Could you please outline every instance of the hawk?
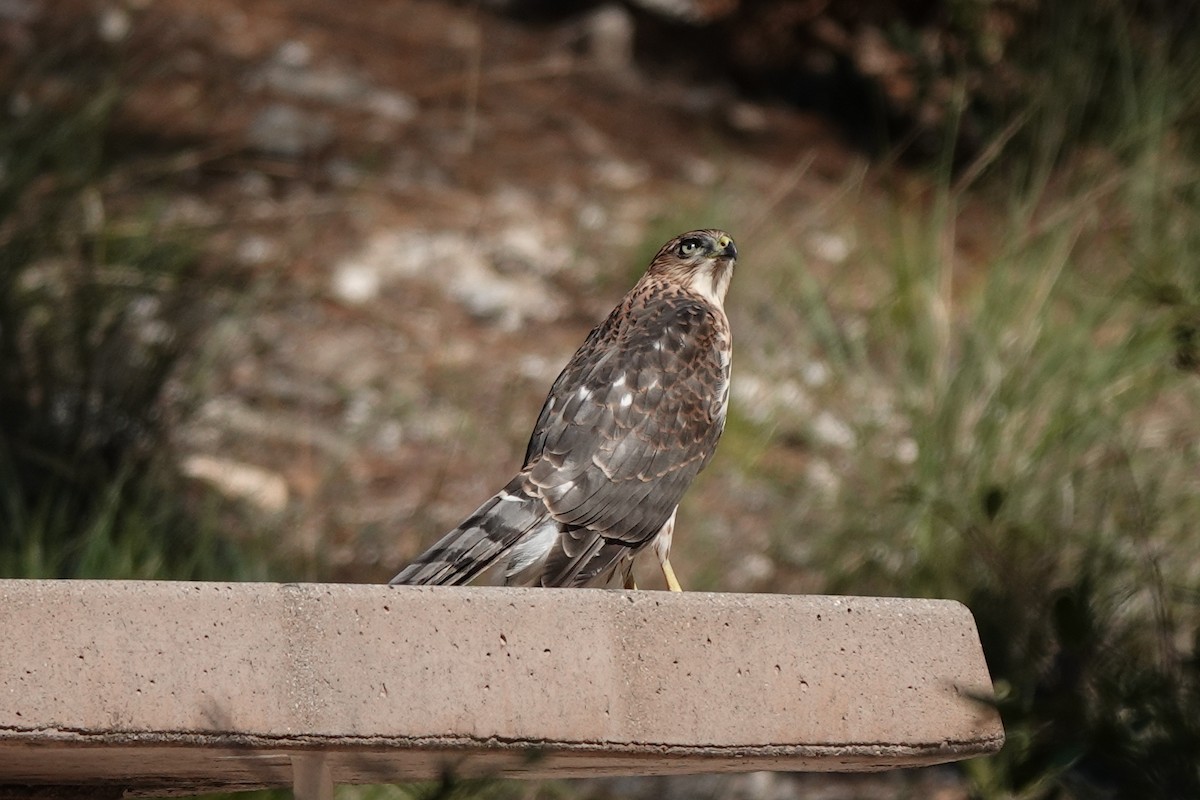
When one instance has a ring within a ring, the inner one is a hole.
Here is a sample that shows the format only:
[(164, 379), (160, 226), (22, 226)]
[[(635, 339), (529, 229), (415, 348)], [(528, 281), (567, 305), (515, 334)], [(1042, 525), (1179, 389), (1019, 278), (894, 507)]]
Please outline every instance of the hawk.
[(719, 230), (695, 230), (670, 239), (654, 256), (645, 274), (602, 323), (595, 327), (552, 385), (533, 430), (521, 470), (506, 486), (391, 580), (391, 584), (462, 585), (494, 565), (502, 567), (504, 584), (552, 587), (607, 586), (620, 576), (626, 588), (635, 588), (632, 573), (634, 556), (652, 546), (671, 591), (682, 591), (668, 559), (678, 504), (689, 485), (711, 458), (724, 427), (730, 391), (731, 334), (723, 303), (738, 253), (731, 236)]

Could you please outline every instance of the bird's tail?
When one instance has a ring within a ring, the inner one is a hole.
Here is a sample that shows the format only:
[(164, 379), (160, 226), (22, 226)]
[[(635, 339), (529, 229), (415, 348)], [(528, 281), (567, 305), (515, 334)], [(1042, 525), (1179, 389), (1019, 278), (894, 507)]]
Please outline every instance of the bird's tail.
[(458, 526), (444, 536), (392, 579), (389, 585), (460, 585), (468, 582), (498, 561), (529, 531), (547, 521), (548, 513), (541, 500), (524, 492), (522, 476), (518, 476), (496, 495), (488, 500)]

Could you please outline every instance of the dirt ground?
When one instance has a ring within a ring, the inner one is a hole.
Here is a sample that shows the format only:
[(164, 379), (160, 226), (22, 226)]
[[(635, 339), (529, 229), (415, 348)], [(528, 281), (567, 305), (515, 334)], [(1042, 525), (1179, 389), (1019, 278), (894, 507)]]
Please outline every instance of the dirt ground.
[[(179, 437), (185, 471), (243, 502), (252, 529), (267, 523), (282, 530), (277, 545), (309, 578), (380, 582), (497, 488), (515, 471), (544, 393), (573, 350), (640, 273), (650, 251), (679, 230), (710, 225), (730, 228), (744, 253), (730, 304), (735, 326), (750, 327), (761, 294), (738, 289), (754, 281), (756, 231), (770, 226), (774, 209), (819, 201), (864, 163), (821, 118), (741, 100), (730, 88), (646, 70), (632, 57), (633, 18), (615, 6), (549, 23), (522, 23), (467, 4), (282, 2), (193, 4), (167, 0), (134, 12), (105, 12), (98, 23), (124, 38), (136, 79), (122, 119), (130, 144), (172, 179), (164, 219), (202, 232), (206, 258), (240, 283), (200, 362), (200, 406)], [(771, 583), (771, 567), (739, 531), (754, 527), (756, 493), (729, 487), (739, 477), (718, 462), (682, 520), (704, 519), (704, 563), (733, 565), (724, 575), (693, 566), (685, 536), (677, 558), (692, 586), (755, 590)]]

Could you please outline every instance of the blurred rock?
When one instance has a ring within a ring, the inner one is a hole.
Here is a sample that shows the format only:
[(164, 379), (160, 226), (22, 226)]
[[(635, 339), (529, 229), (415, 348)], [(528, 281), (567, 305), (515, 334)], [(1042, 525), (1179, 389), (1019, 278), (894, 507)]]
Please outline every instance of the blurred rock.
[(645, 183), (649, 177), (649, 169), (642, 165), (626, 161), (613, 157), (602, 160), (593, 167), (593, 173), (597, 181), (602, 185), (607, 188), (619, 191), (629, 191)]
[(185, 458), (180, 468), (185, 476), (205, 482), (227, 497), (249, 503), (268, 513), (277, 514), (286, 508), (289, 494), (287, 484), (283, 477), (267, 470), (244, 463), (203, 455), (195, 455)]
[(553, 360), (545, 356), (534, 353), (527, 353), (519, 358), (517, 362), (517, 370), (519, 374), (536, 382), (549, 384), (557, 377), (563, 366), (558, 360)]
[(325, 166), (325, 172), (332, 183), (340, 188), (354, 188), (360, 186), (365, 178), (365, 173), (352, 160), (342, 157), (335, 157), (328, 160)]
[(849, 450), (855, 447), (857, 443), (857, 438), (852, 428), (846, 423), (826, 410), (822, 410), (812, 422), (811, 430), (814, 437), (819, 443), (836, 448)]
[(453, 231), (383, 231), (372, 236), (363, 249), (334, 266), (330, 290), (341, 300), (354, 303), (365, 302), (377, 296), (384, 286), (397, 279), (419, 279), (432, 282), (475, 317), (497, 322), (504, 329), (514, 329), (530, 321), (546, 322), (560, 317), (566, 306), (559, 292), (539, 276), (560, 267), (568, 253), (546, 243), (543, 232), (529, 227), (511, 226), (495, 236), (477, 240)]
[(607, 4), (591, 12), (583, 22), (588, 56), (592, 63), (601, 69), (612, 73), (629, 74), (633, 71), (634, 59), (635, 24), (632, 15), (625, 7), (614, 4)]
[(399, 91), (377, 88), (360, 75), (346, 68), (331, 65), (313, 66), (311, 50), (303, 42), (289, 41), (279, 48), (272, 59), (248, 80), (252, 89), (263, 89), (292, 98), (361, 109), (392, 122), (407, 123), (413, 120), (417, 113), (417, 103), (411, 96)]
[(361, 304), (375, 299), (380, 294), (381, 282), (380, 271), (371, 265), (358, 262), (349, 262), (336, 266), (331, 284), (332, 292), (337, 299), (350, 304)]
[(739, 5), (739, 0), (632, 0), (633, 4), (653, 14), (677, 21), (698, 24), (710, 23), (736, 11)]
[(249, 197), (258, 198), (266, 198), (270, 196), (272, 187), (271, 180), (261, 172), (254, 170), (248, 170), (237, 176), (236, 181), (239, 192)]
[(128, 36), (132, 27), (132, 20), (127, 10), (123, 8), (114, 6), (104, 9), (100, 14), (98, 22), (98, 34), (102, 41), (112, 44), (122, 41)]
[(398, 420), (385, 420), (375, 428), (374, 434), (369, 441), (370, 446), (378, 453), (385, 454), (395, 452), (404, 443), (404, 429)]
[(831, 377), (829, 368), (824, 362), (817, 360), (804, 362), (800, 367), (801, 375), (805, 383), (810, 387), (815, 388), (819, 388), (827, 384)]
[(684, 160), (681, 166), (680, 171), (684, 179), (697, 186), (708, 187), (715, 185), (720, 177), (720, 173), (716, 165), (709, 159), (698, 157), (689, 157)]
[(731, 386), (733, 397), (741, 413), (758, 424), (773, 423), (779, 424), (788, 429), (796, 428), (802, 420), (812, 413), (813, 403), (808, 393), (800, 383), (790, 379), (778, 381), (743, 371), (735, 373)]
[(845, 262), (851, 252), (850, 244), (844, 236), (829, 232), (816, 231), (809, 235), (806, 242), (807, 248), (812, 255), (830, 264), (836, 265)]
[(182, 194), (172, 198), (159, 219), (159, 223), (166, 227), (192, 227), (197, 228), (215, 226), (222, 218), (222, 210), (198, 195)]
[[(260, 446), (269, 441), (320, 450), (324, 455), (344, 463), (350, 463), (354, 454), (352, 445), (331, 431), (313, 426), (310, 415), (293, 415), (288, 413), (260, 411), (232, 397), (224, 396), (210, 399), (202, 405), (196, 417), (194, 427), (199, 435), (208, 435), (204, 428), (214, 429), (218, 435), (235, 437), (240, 440), (257, 440)], [(316, 396), (321, 388), (310, 383), (302, 387), (306, 397)]]
[(399, 123), (409, 123), (417, 116), (417, 104), (412, 98), (402, 92), (378, 89), (372, 89), (367, 94), (362, 104), (365, 109), (384, 119)]
[(914, 464), (919, 456), (919, 445), (915, 440), (909, 437), (904, 437), (895, 443), (893, 455), (896, 461), (901, 464), (908, 465)]
[(605, 226), (608, 220), (609, 216), (605, 209), (600, 203), (590, 202), (583, 205), (579, 210), (577, 216), (577, 222), (583, 229), (593, 231), (599, 230)]
[(251, 78), (251, 88), (266, 88), (277, 93), (301, 99), (347, 104), (364, 96), (368, 90), (367, 84), (356, 75), (346, 70), (334, 67), (313, 68), (310, 64), (311, 54), (304, 44), (290, 41), (278, 50), (274, 58)]
[(288, 40), (280, 45), (275, 54), (276, 61), (281, 65), (295, 69), (301, 69), (309, 66), (312, 60), (312, 52), (310, 47), (304, 42), (297, 40)]
[(747, 135), (757, 135), (766, 131), (770, 125), (766, 112), (761, 106), (745, 101), (738, 101), (731, 104), (728, 109), (726, 119), (730, 127), (736, 132)]
[(258, 266), (278, 259), (282, 253), (282, 247), (275, 239), (259, 234), (249, 234), (238, 243), (234, 254), (237, 261), (245, 266)]
[(129, 313), (130, 320), (133, 325), (137, 344), (146, 349), (158, 348), (168, 344), (174, 340), (175, 332), (171, 325), (162, 318), (163, 312), (161, 299), (153, 295), (143, 295), (132, 299), (127, 308)]
[(449, 283), (450, 295), (462, 304), (474, 317), (496, 321), (505, 330), (514, 330), (529, 321), (547, 322), (558, 318), (563, 313), (564, 305), (560, 298), (549, 293), (545, 284), (530, 276), (505, 276), (497, 272), (484, 262), (477, 260), (462, 263)]
[(828, 499), (834, 498), (839, 491), (842, 484), (841, 478), (831, 464), (823, 459), (813, 459), (808, 465), (806, 471), (806, 477), (809, 484), (821, 492)]
[(738, 590), (750, 590), (768, 583), (776, 575), (776, 568), (774, 562), (768, 557), (760, 553), (748, 553), (734, 564), (726, 577), (729, 586), (734, 587)]
[(494, 262), (502, 272), (530, 272), (540, 275), (549, 275), (561, 270), (569, 258), (569, 248), (550, 242), (543, 226), (527, 222), (513, 224), (504, 228), (495, 238), (492, 248)]
[(246, 133), (246, 144), (253, 149), (266, 154), (292, 159), (326, 148), (334, 139), (334, 127), (327, 117), (302, 110), (294, 106), (278, 103), (269, 105), (256, 114)]

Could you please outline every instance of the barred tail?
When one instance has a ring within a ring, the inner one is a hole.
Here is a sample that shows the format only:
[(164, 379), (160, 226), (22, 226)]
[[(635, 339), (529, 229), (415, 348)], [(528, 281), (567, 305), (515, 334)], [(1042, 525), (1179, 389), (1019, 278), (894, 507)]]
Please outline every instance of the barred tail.
[(502, 558), (526, 534), (547, 520), (548, 513), (541, 499), (529, 495), (523, 490), (524, 477), (518, 476), (496, 495), (485, 502), (470, 516), (417, 558), (390, 581), (389, 585), (459, 585), (467, 583)]

